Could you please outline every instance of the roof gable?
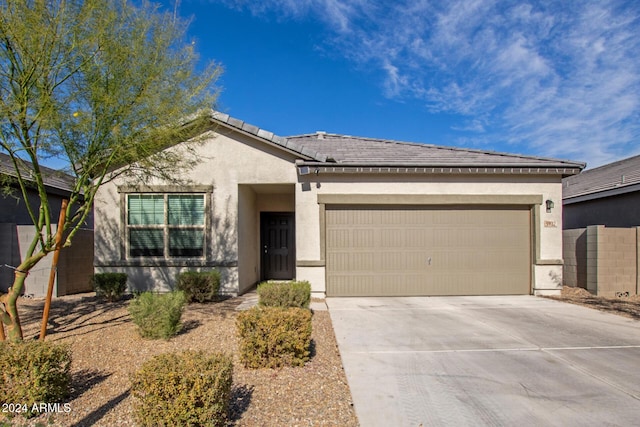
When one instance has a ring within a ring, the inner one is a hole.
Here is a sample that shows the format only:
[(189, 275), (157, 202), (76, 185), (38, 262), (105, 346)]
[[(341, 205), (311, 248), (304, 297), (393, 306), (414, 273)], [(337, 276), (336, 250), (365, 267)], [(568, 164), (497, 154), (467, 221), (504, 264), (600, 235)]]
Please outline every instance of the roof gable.
[(551, 173), (567, 176), (579, 173), (586, 165), (583, 163), (547, 158), (433, 145), (380, 139), (331, 134), (324, 132), (286, 137), (281, 137), (258, 127), (232, 117), (227, 114), (213, 111), (212, 116), (213, 121), (263, 140), (301, 156), (300, 165), (324, 166), (326, 171), (339, 172), (354, 171), (358, 172), (391, 171), (401, 168), (408, 172), (408, 168), (413, 168), (415, 173), (437, 173), (438, 169), (442, 172), (449, 167), (450, 172), (496, 173), (497, 169), (504, 173)]

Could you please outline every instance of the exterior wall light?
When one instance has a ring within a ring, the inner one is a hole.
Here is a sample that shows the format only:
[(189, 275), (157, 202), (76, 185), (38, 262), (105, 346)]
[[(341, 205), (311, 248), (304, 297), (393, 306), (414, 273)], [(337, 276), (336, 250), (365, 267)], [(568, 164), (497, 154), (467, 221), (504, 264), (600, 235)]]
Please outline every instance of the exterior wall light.
[(553, 200), (547, 199), (545, 203), (546, 205), (546, 212), (549, 213), (551, 212), (552, 208), (554, 208), (554, 202), (552, 201)]

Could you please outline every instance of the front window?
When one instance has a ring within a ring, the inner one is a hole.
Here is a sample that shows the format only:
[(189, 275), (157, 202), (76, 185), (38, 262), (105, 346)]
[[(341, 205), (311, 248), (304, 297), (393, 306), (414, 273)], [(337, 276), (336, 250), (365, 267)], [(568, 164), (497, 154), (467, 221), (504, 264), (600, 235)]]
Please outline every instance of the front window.
[(127, 199), (127, 221), (129, 252), (129, 257), (202, 257), (204, 253), (205, 229), (205, 198), (203, 194), (128, 194)]

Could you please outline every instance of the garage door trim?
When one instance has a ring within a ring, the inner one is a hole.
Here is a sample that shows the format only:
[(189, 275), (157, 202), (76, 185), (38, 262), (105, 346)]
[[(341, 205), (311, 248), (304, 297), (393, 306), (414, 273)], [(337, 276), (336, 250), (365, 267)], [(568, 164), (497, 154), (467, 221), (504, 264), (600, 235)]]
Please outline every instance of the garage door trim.
[(407, 194), (320, 194), (318, 197), (318, 204), (347, 204), (351, 205), (364, 204), (387, 205), (529, 205), (541, 205), (543, 201), (542, 195), (475, 195), (453, 194), (441, 195)]

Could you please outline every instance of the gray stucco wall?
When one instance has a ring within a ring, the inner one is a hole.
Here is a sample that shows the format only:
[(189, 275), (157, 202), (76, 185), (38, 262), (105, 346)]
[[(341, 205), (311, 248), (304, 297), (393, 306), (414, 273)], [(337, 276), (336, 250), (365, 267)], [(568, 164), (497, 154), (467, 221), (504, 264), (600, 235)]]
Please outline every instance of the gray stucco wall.
[[(59, 257), (53, 295), (60, 296), (93, 291), (89, 280), (93, 272), (93, 230), (80, 230), (74, 238), (72, 246), (62, 249)], [(32, 225), (0, 224), (0, 239), (3, 243), (0, 247), (0, 291), (6, 292), (13, 282), (14, 278), (14, 271), (11, 267), (18, 266), (26, 249), (32, 241), (35, 231)], [(24, 294), (35, 297), (44, 297), (47, 292), (53, 257), (51, 252), (37, 264), (29, 273), (25, 281)]]
[(563, 229), (573, 229), (582, 228), (592, 225), (603, 225), (607, 227), (631, 227), (640, 226), (640, 192), (637, 192), (602, 198), (578, 203), (567, 204), (563, 206)]
[[(10, 195), (0, 195), (0, 291), (6, 292), (13, 282), (15, 271), (11, 268), (19, 265), (26, 249), (32, 241), (35, 231), (27, 209), (18, 192), (14, 192)], [(87, 223), (87, 228), (79, 231), (75, 237), (72, 247), (63, 249), (60, 256), (54, 297), (93, 290), (88, 281), (93, 271), (93, 217), (89, 216)], [(36, 265), (25, 281), (25, 294), (37, 297), (45, 296), (47, 291), (52, 258), (51, 254)], [(60, 194), (48, 193), (52, 224), (57, 224), (60, 212), (61, 203), (64, 196)], [(36, 192), (32, 190), (27, 197), (32, 208), (36, 213), (40, 202)]]
[(11, 267), (17, 266), (20, 262), (20, 255), (18, 237), (16, 224), (12, 223), (0, 223), (0, 292), (6, 292), (13, 282), (14, 275), (14, 271)]
[[(20, 197), (20, 193), (16, 191), (10, 195), (0, 194), (0, 223), (14, 223), (20, 225), (31, 225), (32, 222), (27, 209)], [(49, 201), (51, 212), (51, 217), (55, 223), (59, 216), (61, 202), (63, 197), (58, 195), (49, 194)], [(36, 192), (29, 192), (29, 201), (33, 210), (37, 213), (39, 205), (39, 199)]]

